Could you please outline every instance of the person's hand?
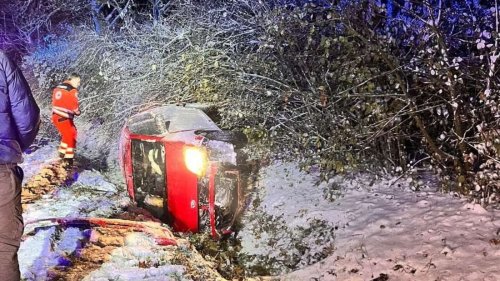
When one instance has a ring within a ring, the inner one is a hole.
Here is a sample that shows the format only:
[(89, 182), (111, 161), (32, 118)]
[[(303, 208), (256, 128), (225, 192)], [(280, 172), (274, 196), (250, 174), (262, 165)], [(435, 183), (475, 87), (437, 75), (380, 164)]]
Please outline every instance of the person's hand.
[(81, 115), (81, 111), (78, 109), (74, 112), (76, 116), (77, 116)]

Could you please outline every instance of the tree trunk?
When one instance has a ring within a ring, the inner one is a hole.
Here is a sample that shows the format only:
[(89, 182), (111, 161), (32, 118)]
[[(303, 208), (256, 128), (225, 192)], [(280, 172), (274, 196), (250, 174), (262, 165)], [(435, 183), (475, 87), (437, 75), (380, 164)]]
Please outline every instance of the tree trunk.
[(94, 32), (95, 30), (96, 34), (101, 35), (102, 30), (102, 26), (100, 21), (99, 18), (99, 14), (102, 6), (97, 4), (96, 0), (89, 0), (90, 2), (91, 9), (92, 13), (92, 19), (94, 26)]

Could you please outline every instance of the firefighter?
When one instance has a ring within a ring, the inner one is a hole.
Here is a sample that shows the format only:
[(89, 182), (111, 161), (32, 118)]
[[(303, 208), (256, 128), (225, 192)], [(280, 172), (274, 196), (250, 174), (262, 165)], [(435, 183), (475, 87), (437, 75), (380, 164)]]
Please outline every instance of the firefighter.
[(82, 80), (78, 74), (72, 73), (65, 81), (54, 88), (52, 95), (52, 103), (53, 107), (52, 114), (52, 121), (59, 132), (61, 136), (61, 142), (58, 150), (60, 158), (62, 158), (64, 162), (68, 167), (72, 166), (76, 148), (77, 130), (74, 124), (73, 120), (75, 116), (79, 116), (81, 112), (80, 113), (78, 98), (78, 89)]

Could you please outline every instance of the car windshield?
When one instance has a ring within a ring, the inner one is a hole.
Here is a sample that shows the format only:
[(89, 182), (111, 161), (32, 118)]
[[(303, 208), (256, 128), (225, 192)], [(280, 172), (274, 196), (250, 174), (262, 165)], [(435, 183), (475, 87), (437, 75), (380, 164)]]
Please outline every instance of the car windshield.
[(188, 130), (219, 130), (216, 124), (201, 110), (194, 108), (188, 108), (169, 105), (147, 111), (130, 118), (128, 125), (131, 132), (135, 134), (154, 135), (162, 135), (170, 131), (170, 133)]

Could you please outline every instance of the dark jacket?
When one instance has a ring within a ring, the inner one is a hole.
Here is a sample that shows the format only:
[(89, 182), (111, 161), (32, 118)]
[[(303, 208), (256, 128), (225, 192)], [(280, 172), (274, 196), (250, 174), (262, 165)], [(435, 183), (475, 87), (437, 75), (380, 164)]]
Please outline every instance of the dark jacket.
[(22, 162), (22, 151), (28, 148), (34, 140), (39, 128), (40, 120), (40, 111), (33, 97), (28, 84), (18, 67), (0, 50), (0, 164), (11, 163), (18, 163)]

